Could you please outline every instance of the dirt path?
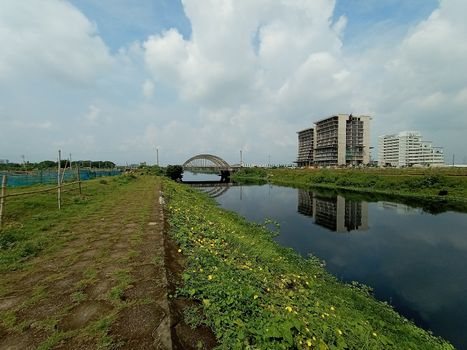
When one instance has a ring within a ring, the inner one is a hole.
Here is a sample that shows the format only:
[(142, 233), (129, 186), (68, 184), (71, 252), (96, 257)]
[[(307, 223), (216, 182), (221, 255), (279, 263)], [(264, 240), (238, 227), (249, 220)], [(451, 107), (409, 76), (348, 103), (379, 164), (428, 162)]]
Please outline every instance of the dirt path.
[(152, 179), (148, 189), (148, 181), (139, 181), (133, 190), (117, 194), (115, 200), (110, 201), (86, 220), (75, 225), (68, 235), (68, 243), (61, 249), (53, 253), (45, 254), (31, 261), (31, 267), (21, 272), (11, 272), (0, 275), (1, 283), (9, 291), (0, 298), (0, 349), (88, 349), (107, 348), (130, 349), (172, 349), (169, 310), (167, 299), (167, 279), (164, 264), (164, 228), (162, 208), (159, 202), (160, 183)]

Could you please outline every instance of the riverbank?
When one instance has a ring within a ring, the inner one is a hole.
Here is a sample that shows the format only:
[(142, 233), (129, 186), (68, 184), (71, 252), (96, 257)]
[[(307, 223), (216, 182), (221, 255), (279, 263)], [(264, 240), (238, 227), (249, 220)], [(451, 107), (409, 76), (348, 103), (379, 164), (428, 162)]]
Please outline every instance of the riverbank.
[(232, 178), (236, 181), (266, 181), (274, 184), (293, 187), (333, 189), (372, 194), (376, 194), (394, 197), (434, 202), (453, 210), (467, 211), (467, 170), (463, 169), (379, 169), (267, 169), (253, 168), (242, 170)]
[(172, 233), (180, 248), (178, 252), (186, 258), (186, 269), (182, 276), (184, 283), (178, 291), (179, 295), (199, 302), (199, 306), (194, 306), (185, 310), (185, 320), (193, 326), (206, 325), (213, 329), (221, 345), (227, 348), (239, 348), (282, 349), (286, 348), (355, 349), (453, 349), (449, 344), (418, 328), (391, 309), (387, 304), (379, 302), (369, 295), (369, 289), (358, 284), (349, 285), (343, 284), (327, 273), (316, 258), (304, 259), (290, 249), (282, 248), (272, 240), (273, 233), (262, 226), (247, 222), (244, 218), (219, 208), (214, 201), (193, 189), (166, 180), (163, 185)]

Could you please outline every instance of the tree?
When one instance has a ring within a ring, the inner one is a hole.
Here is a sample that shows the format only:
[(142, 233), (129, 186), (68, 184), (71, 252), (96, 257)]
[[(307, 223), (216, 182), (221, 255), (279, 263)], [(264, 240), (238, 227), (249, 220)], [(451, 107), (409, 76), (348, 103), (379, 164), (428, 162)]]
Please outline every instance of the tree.
[(182, 166), (178, 165), (168, 165), (166, 169), (166, 175), (173, 180), (178, 181), (176, 180), (181, 180), (183, 176), (183, 170)]

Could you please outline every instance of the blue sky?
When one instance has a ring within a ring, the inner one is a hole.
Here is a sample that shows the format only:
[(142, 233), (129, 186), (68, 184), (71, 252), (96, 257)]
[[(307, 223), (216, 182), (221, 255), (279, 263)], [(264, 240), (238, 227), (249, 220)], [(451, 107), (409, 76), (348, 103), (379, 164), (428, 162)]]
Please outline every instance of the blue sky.
[(428, 0), (424, 1), (416, 0), (388, 0), (384, 1), (372, 0), (337, 0), (333, 17), (336, 21), (340, 16), (345, 15), (348, 20), (343, 40), (346, 45), (355, 45), (360, 46), (357, 41), (364, 41), (372, 31), (372, 37), (382, 32), (395, 29), (402, 34), (415, 24), (429, 16), (438, 6), (438, 0)]
[(100, 35), (109, 47), (114, 51), (135, 41), (145, 41), (149, 35), (160, 33), (171, 28), (176, 28), (187, 39), (191, 33), (191, 25), (184, 13), (182, 3), (178, 0), (140, 0), (136, 1), (122, 0), (72, 0), (71, 3), (81, 10), (86, 16), (97, 24)]
[(231, 162), (236, 162), (241, 148), (246, 162), (261, 163), (290, 163), (296, 158), (296, 131), (311, 126), (312, 122), (334, 113), (364, 114), (373, 116), (371, 132), (372, 146), (376, 146), (378, 135), (406, 130), (418, 130), (436, 145), (445, 147), (446, 159), (466, 157), (467, 103), (467, 27), (461, 14), (467, 12), (467, 2), (460, 0), (317, 0), (313, 2), (269, 0), (234, 1), (230, 0), (139, 0), (63, 0), (4, 0), (0, 5), (0, 37), (3, 47), (0, 57), (0, 128), (5, 132), (0, 141), (0, 159), (20, 160), (22, 153), (31, 161), (54, 158), (58, 147), (80, 159), (109, 159), (119, 163), (147, 161), (154, 163), (154, 148), (159, 147), (162, 163), (180, 163), (197, 153), (214, 153)]

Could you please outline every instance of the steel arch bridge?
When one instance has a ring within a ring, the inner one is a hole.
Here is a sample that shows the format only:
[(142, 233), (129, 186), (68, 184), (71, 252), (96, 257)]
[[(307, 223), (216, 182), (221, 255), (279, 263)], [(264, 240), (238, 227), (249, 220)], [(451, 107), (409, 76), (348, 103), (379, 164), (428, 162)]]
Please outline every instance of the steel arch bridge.
[(221, 158), (214, 155), (206, 154), (199, 154), (187, 160), (182, 166), (184, 170), (191, 171), (203, 171), (218, 172), (227, 171), (231, 172), (233, 169), (233, 167), (229, 165), (226, 161)]

